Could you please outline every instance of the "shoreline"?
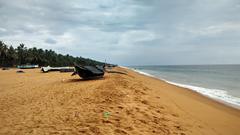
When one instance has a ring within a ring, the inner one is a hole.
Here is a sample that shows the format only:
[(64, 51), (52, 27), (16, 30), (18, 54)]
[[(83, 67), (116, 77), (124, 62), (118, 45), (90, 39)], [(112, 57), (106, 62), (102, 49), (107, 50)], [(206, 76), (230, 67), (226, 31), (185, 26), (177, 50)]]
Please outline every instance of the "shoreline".
[(159, 81), (166, 83), (175, 87), (180, 88), (183, 92), (184, 94), (184, 91), (187, 91), (197, 96), (210, 101), (211, 103), (212, 101), (211, 105), (214, 107), (221, 108), (228, 108), (228, 109), (236, 111), (236, 114), (237, 112), (240, 116), (239, 112), (240, 114), (240, 108), (233, 106), (233, 105), (221, 100), (219, 100), (209, 97), (208, 96), (193, 90), (189, 88), (182, 87), (177, 85), (172, 84), (166, 81), (156, 77), (152, 76), (148, 76), (137, 72), (133, 70), (132, 71), (137, 73), (138, 74), (143, 76), (146, 77)]
[[(221, 120), (217, 121), (217, 119), (221, 119), (223, 116), (217, 114), (217, 112), (225, 113), (236, 116), (236, 117), (240, 118), (240, 109), (234, 107), (216, 100), (191, 89), (179, 86), (169, 83), (164, 80), (160, 79), (157, 77), (150, 75), (150, 76), (143, 74), (140, 73), (134, 70), (126, 68), (129, 70), (143, 77), (144, 78), (149, 78), (149, 81), (145, 83), (151, 82), (151, 80), (155, 80), (155, 81), (163, 84), (164, 86), (169, 87), (171, 91), (164, 91), (164, 94), (166, 94), (169, 96), (174, 96), (172, 99), (178, 107), (185, 111), (192, 116), (196, 117), (201, 120), (204, 121), (206, 120), (207, 123), (212, 125), (214, 126), (219, 124), (217, 123), (221, 123), (225, 120)], [(206, 105), (209, 110), (207, 114), (205, 111), (207, 111), (200, 108), (202, 107), (204, 108), (206, 107)], [(198, 105), (194, 103), (189, 103), (194, 100), (195, 102), (199, 104), (199, 107)], [(234, 134), (239, 134), (240, 130), (237, 130), (239, 131)], [(224, 126), (229, 126), (229, 124), (225, 123), (226, 125)], [(236, 125), (240, 126), (240, 122)], [(231, 134), (227, 132), (226, 132), (225, 134)], [(177, 99), (179, 97), (182, 99)], [(212, 117), (216, 117), (214, 118), (212, 120)], [(157, 86), (160, 87), (162, 86)], [(177, 95), (175, 94), (178, 93)], [(205, 112), (206, 114), (203, 113)]]
[[(127, 68), (125, 69), (131, 70), (137, 73), (145, 76), (148, 77), (162, 81), (171, 85), (173, 85), (177, 87), (192, 91), (193, 92), (205, 97), (209, 99), (219, 103), (226, 106), (239, 110), (240, 110), (240, 106), (233, 103), (231, 103), (222, 99), (213, 97), (210, 96), (197, 91), (193, 89), (186, 87), (188, 86), (195, 87), (199, 87), (197, 86), (188, 85), (184, 84), (181, 84), (169, 81), (155, 76), (148, 73), (146, 73), (142, 71), (133, 69), (126, 67), (121, 67), (123, 68)], [(209, 88), (205, 88), (203, 89), (207, 89)], [(203, 88), (202, 86), (201, 88)], [(185, 85), (187, 86), (184, 86)]]

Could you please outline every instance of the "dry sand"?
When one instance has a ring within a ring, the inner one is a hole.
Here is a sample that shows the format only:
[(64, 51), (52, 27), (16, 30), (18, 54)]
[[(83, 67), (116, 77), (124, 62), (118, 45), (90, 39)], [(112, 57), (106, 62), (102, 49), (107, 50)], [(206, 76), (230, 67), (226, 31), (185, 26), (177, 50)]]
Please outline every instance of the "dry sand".
[[(61, 73), (57, 72), (45, 73), (41, 73), (39, 69), (24, 70), (26, 73), (16, 73), (16, 69), (13, 69), (4, 71), (0, 70), (0, 134), (6, 135), (9, 134), (34, 134), (38, 135), (45, 134), (90, 134), (115, 135), (119, 134), (146, 135), (150, 134), (163, 135), (167, 134), (190, 135), (196, 135), (200, 134), (209, 135), (240, 135), (240, 111), (221, 104), (214, 101), (189, 90), (171, 85), (157, 79), (147, 77), (126, 69), (117, 68), (116, 70), (127, 72), (127, 75), (119, 74), (106, 74), (104, 79), (86, 81), (80, 80), (78, 76), (71, 77), (71, 73)], [(107, 113), (110, 115), (103, 115)]]

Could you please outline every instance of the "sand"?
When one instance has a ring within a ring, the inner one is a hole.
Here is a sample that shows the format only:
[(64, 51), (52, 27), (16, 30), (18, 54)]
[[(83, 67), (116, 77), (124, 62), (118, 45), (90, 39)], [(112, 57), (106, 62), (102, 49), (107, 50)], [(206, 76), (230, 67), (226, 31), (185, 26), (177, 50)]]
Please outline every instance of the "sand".
[(104, 79), (84, 81), (77, 76), (71, 76), (71, 73), (61, 73), (57, 72), (45, 73), (41, 73), (39, 69), (34, 69), (24, 70), (26, 73), (16, 73), (16, 69), (6, 70), (0, 70), (0, 134), (16, 134), (20, 135), (33, 134), (39, 135), (44, 134), (78, 134), (121, 135), (129, 134), (134, 135), (149, 135), (153, 134), (158, 135), (170, 135), (174, 134), (181, 135), (240, 135), (240, 111), (236, 109), (229, 107), (203, 96), (190, 90), (174, 86), (154, 78), (148, 77), (126, 69), (120, 68), (114, 69), (128, 74), (106, 74)]

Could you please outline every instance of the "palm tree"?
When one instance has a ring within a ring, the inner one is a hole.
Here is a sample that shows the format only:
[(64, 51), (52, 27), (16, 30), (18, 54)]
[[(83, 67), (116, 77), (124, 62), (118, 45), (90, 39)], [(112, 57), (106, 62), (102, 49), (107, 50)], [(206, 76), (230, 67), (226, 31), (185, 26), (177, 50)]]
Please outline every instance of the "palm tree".
[(0, 66), (6, 66), (7, 65), (6, 61), (7, 63), (7, 55), (6, 57), (8, 49), (6, 44), (4, 44), (1, 40), (0, 42)]
[(21, 43), (17, 48), (18, 63), (19, 64), (26, 64), (27, 53), (27, 49), (24, 44)]
[(8, 50), (7, 56), (7, 60), (8, 66), (14, 66), (17, 60), (17, 55), (14, 48), (12, 47), (14, 46), (10, 46)]

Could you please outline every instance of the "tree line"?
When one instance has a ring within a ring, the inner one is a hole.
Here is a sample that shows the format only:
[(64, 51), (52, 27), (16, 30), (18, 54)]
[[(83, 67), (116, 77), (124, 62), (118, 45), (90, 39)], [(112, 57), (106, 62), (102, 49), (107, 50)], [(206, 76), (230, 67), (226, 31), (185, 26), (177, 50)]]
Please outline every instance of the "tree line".
[(14, 67), (18, 65), (32, 64), (36, 64), (40, 66), (74, 66), (74, 63), (82, 65), (100, 65), (104, 64), (104, 63), (90, 59), (81, 57), (74, 57), (70, 55), (65, 55), (59, 54), (52, 50), (47, 50), (39, 49), (35, 47), (31, 48), (27, 48), (24, 44), (21, 43), (20, 45), (15, 48), (11, 45), (7, 45), (2, 41), (0, 41), (0, 67)]

